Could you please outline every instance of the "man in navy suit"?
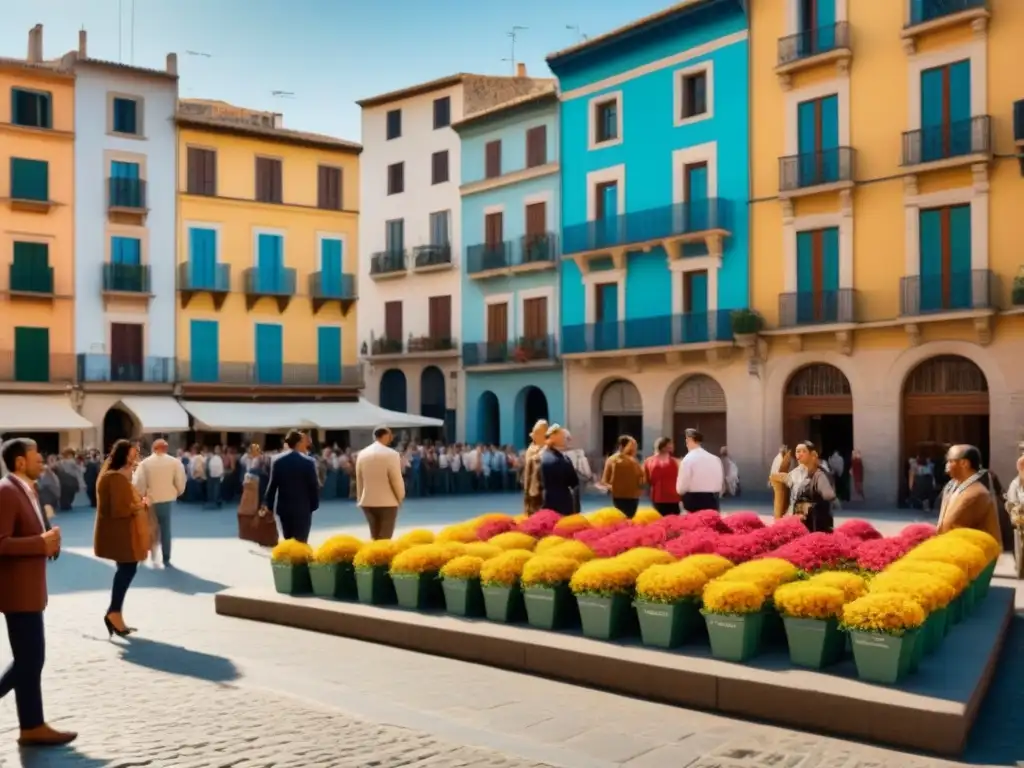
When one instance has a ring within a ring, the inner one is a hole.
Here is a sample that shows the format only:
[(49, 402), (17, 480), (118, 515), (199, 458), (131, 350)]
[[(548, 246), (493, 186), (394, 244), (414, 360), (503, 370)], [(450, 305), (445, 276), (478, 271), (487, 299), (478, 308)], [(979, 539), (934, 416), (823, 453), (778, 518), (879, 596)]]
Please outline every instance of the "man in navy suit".
[(270, 472), (270, 477), (264, 501), (264, 507), (276, 513), (280, 521), (283, 537), (307, 543), (312, 525), (312, 516), (319, 506), (319, 486), (314, 459), (304, 453), (307, 442), (307, 436), (297, 430), (292, 430), (285, 437), (286, 450), (272, 461)]

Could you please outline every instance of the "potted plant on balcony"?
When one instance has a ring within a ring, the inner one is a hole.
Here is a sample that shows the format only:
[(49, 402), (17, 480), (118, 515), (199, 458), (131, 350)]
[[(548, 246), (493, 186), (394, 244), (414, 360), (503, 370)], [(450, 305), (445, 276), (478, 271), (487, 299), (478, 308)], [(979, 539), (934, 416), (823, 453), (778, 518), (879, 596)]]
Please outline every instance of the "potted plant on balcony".
[(1022, 265), (1014, 279), (1012, 289), (1012, 304), (1017, 307), (1024, 307), (1024, 265)]
[(742, 309), (731, 312), (731, 326), (735, 340), (741, 346), (749, 347), (755, 343), (757, 335), (763, 330), (764, 324), (762, 316), (754, 310), (748, 309)]

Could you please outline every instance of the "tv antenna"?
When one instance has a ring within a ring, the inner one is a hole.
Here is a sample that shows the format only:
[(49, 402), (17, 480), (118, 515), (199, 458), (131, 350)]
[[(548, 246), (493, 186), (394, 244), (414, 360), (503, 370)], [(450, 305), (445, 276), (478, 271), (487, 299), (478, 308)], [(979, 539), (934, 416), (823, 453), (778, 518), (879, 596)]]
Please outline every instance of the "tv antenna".
[(579, 25), (575, 25), (567, 24), (565, 27), (567, 30), (575, 32), (581, 43), (589, 39), (588, 34), (582, 33), (581, 29)]
[(207, 58), (212, 58), (211, 54), (204, 52), (197, 51), (191, 50), (186, 50), (185, 53), (189, 56)]
[(529, 29), (526, 26), (514, 25), (506, 34), (510, 41), (510, 57), (502, 60), (510, 61), (511, 63), (512, 74), (516, 75), (516, 55), (515, 51), (518, 33)]
[(271, 97), (279, 98), (294, 99), (296, 95), (294, 92), (281, 90), (271, 90)]

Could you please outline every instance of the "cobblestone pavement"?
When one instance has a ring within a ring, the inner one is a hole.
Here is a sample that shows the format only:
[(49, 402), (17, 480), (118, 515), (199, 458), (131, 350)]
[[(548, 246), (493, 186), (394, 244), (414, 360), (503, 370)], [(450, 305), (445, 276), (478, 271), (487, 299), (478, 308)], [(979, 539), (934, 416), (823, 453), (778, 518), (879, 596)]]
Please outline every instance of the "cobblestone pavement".
[[(126, 617), (142, 631), (133, 639), (108, 641), (101, 625), (112, 569), (91, 556), (92, 515), (87, 509), (60, 516), (67, 548), (50, 572), (52, 599), (47, 615), (48, 661), (44, 682), (48, 714), (55, 725), (81, 731), (75, 750), (62, 753), (20, 752), (13, 746), (15, 718), (12, 697), (0, 702), (0, 766), (242, 766), (380, 766), (493, 768), (531, 766), (662, 768), (935, 768), (964, 765), (637, 700), (494, 669), (330, 636), (215, 616), (212, 595), (224, 586), (269, 586), (266, 554), (236, 539), (233, 512), (206, 512), (180, 507), (175, 510), (175, 570), (141, 569), (126, 603)], [(984, 707), (967, 755), (971, 765), (1024, 765), (1024, 652), (1024, 621), (1018, 618), (997, 680)], [(403, 516), (405, 527), (436, 527), (450, 520), (515, 506), (509, 496), (410, 502)], [(331, 503), (318, 516), (314, 540), (340, 529), (362, 533), (361, 514), (350, 504)], [(896, 513), (872, 515), (884, 529), (908, 522)], [(7, 660), (7, 646), (0, 643), (0, 664)]]

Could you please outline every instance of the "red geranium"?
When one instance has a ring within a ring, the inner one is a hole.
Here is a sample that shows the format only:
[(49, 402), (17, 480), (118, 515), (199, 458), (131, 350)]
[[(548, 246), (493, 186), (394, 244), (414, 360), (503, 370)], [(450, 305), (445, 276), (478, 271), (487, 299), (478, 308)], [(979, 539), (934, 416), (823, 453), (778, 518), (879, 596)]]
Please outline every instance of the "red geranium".
[(899, 537), (905, 540), (913, 546), (917, 545), (936, 535), (936, 530), (935, 526), (925, 523), (916, 523), (907, 526), (900, 532)]
[(679, 559), (694, 554), (714, 554), (717, 550), (717, 545), (721, 535), (710, 530), (704, 530), (688, 533), (669, 540), (662, 548)]
[(882, 538), (882, 534), (873, 526), (868, 522), (857, 519), (846, 521), (835, 529), (835, 533), (863, 541)]
[(517, 532), (522, 532), (539, 539), (552, 534), (557, 523), (562, 520), (562, 516), (558, 513), (552, 510), (546, 509), (541, 509), (519, 524), (516, 528)]
[(784, 559), (803, 571), (811, 573), (826, 569), (838, 569), (846, 566), (855, 560), (858, 541), (847, 536), (817, 532), (802, 536), (770, 552), (765, 556)]
[(666, 542), (666, 534), (664, 530), (650, 526), (631, 526), (623, 528), (603, 537), (591, 546), (597, 557), (613, 557), (638, 547), (646, 547), (657, 548)]
[(771, 525), (757, 530), (750, 534), (758, 537), (765, 543), (765, 551), (770, 551), (808, 534), (807, 528), (799, 518), (790, 516), (776, 521)]
[(512, 530), (516, 527), (514, 521), (510, 519), (499, 519), (491, 520), (480, 525), (477, 531), (477, 536), (480, 541), (486, 541), (495, 536)]
[(606, 526), (595, 528), (585, 529), (574, 534), (573, 538), (582, 542), (591, 547), (606, 536), (619, 530), (633, 526), (629, 520), (625, 520)]
[(856, 551), (856, 560), (858, 567), (867, 571), (880, 572), (904, 555), (913, 547), (912, 543), (900, 536), (895, 536), (861, 542)]
[(739, 534), (751, 532), (765, 527), (764, 523), (756, 513), (751, 511), (743, 511), (731, 514), (722, 518), (722, 522), (727, 526), (730, 532)]
[(744, 563), (764, 553), (767, 549), (762, 538), (755, 533), (735, 534), (720, 536), (716, 543), (715, 553), (724, 557), (735, 564)]

